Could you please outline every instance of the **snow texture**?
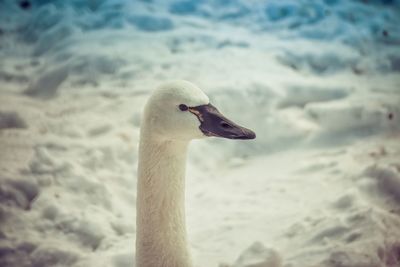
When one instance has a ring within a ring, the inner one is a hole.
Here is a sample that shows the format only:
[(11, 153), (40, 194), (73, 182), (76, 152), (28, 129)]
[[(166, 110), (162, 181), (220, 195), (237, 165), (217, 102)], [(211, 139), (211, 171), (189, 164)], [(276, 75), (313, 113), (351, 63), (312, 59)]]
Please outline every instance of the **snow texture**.
[(255, 131), (258, 139), (248, 142), (236, 142), (212, 138), (192, 142), (188, 159), (186, 205), (189, 240), (195, 266), (264, 267), (400, 267), (400, 26), (400, 0), (290, 0), (278, 1), (244, 0), (224, 1), (167, 0), (163, 1), (85, 0), (0, 0), (0, 267), (90, 266), (125, 267), (134, 265), (137, 149), (142, 109), (152, 89), (168, 79), (186, 79), (196, 84), (205, 91), (214, 105), (232, 120)]

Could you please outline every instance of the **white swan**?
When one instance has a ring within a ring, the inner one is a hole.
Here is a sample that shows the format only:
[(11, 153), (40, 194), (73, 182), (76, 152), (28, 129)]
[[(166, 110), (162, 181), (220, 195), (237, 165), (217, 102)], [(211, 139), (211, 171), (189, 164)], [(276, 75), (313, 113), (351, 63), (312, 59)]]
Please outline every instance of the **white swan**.
[(186, 153), (190, 140), (207, 136), (215, 136), (233, 139), (252, 139), (256, 137), (252, 131), (237, 125), (220, 114), (217, 109), (210, 104), (207, 96), (193, 84), (186, 81), (173, 81), (162, 86), (153, 93), (146, 104), (142, 120), (139, 150), (137, 197), (136, 267), (192, 267), (190, 254), (187, 245), (184, 202)]

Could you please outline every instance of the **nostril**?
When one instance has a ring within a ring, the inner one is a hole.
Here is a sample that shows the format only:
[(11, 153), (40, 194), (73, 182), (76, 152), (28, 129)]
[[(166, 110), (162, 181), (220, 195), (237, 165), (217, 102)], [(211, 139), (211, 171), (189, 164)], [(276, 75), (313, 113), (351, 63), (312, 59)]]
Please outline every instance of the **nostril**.
[(227, 123), (223, 121), (220, 123), (220, 126), (225, 129), (229, 129), (233, 127)]

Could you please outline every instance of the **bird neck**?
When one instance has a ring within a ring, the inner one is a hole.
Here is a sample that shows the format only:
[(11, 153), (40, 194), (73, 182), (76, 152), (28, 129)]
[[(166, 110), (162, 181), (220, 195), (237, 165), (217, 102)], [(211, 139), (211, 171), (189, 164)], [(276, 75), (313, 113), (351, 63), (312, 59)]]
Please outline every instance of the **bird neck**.
[(163, 266), (174, 267), (187, 267), (191, 266), (190, 255), (188, 251), (187, 244), (185, 218), (185, 171), (188, 142), (172, 141), (159, 141), (142, 132), (139, 149), (138, 181), (137, 190), (137, 224), (136, 257), (137, 267), (159, 267)]

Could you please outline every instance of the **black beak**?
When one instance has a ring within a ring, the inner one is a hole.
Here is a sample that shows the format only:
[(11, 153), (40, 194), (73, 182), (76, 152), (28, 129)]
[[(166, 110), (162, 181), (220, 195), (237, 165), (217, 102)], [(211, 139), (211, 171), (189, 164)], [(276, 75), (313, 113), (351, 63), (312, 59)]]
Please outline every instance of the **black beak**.
[(207, 136), (212, 136), (233, 139), (255, 139), (256, 135), (253, 131), (244, 127), (238, 125), (228, 119), (219, 112), (215, 107), (210, 104), (193, 107), (189, 107), (189, 111), (195, 115), (196, 115), (200, 122), (201, 123), (199, 127), (202, 132)]

